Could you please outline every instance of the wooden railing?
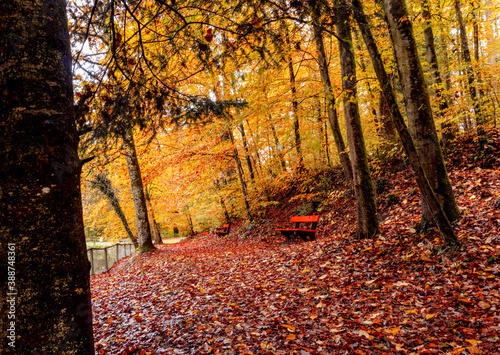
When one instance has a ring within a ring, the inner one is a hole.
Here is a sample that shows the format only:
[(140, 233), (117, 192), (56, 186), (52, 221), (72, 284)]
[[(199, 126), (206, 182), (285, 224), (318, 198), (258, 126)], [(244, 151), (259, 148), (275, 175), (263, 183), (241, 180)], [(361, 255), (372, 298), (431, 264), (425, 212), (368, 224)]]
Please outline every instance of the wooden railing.
[(117, 243), (108, 247), (98, 248), (91, 248), (87, 249), (88, 258), (91, 263), (91, 275), (98, 274), (104, 272), (106, 272), (119, 260), (136, 252), (133, 244), (129, 243)]

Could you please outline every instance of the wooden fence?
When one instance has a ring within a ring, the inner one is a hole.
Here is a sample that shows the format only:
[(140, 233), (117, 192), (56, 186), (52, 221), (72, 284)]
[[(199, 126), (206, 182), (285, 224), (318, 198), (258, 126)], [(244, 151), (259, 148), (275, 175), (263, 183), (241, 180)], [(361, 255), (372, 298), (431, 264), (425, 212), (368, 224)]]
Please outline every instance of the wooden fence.
[(91, 275), (98, 274), (104, 272), (106, 272), (119, 260), (136, 252), (133, 244), (129, 243), (117, 243), (108, 247), (98, 248), (91, 248), (87, 249), (88, 258), (91, 263)]

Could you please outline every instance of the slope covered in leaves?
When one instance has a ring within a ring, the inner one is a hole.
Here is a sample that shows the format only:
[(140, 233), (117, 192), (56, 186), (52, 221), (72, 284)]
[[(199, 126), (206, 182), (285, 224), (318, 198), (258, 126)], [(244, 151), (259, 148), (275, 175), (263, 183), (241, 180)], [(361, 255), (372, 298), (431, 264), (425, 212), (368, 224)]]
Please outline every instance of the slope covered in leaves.
[(419, 200), (410, 170), (402, 165), (402, 172), (389, 176), (383, 174), (390, 166), (381, 166), (376, 173), (378, 180), (387, 179), (378, 197), (382, 221), (380, 234), (375, 240), (356, 240), (352, 237), (354, 217), (353, 204), (345, 193), (332, 194), (323, 209), (317, 241), (287, 245), (270, 231), (281, 223), (276, 212), (252, 230), (241, 228), (223, 239), (211, 235), (173, 245), (165, 245), (153, 253), (120, 261), (109, 273), (93, 276), (92, 287), (96, 349), (99, 354), (410, 354), (440, 353), (459, 354), (499, 354), (500, 326), (500, 233), (498, 139), (496, 143), (489, 146), (495, 158), (485, 160), (464, 141), (449, 153), (451, 177), (463, 215), (455, 228), (464, 249), (454, 257), (442, 251), (442, 244), (437, 233), (418, 234), (414, 228), (419, 218)]

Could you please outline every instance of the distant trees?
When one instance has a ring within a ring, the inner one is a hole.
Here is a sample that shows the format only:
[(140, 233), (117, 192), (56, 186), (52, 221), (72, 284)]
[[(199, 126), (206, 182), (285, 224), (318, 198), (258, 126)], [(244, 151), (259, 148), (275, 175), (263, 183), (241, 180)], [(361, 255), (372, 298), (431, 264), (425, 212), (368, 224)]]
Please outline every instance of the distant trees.
[[(160, 169), (145, 168), (146, 180), (164, 181), (163, 186), (171, 186), (165, 174), (178, 184), (181, 175), (190, 193), (170, 187), (177, 197), (157, 197), (180, 207), (190, 205), (194, 229), (201, 215), (195, 208), (211, 210), (213, 204), (219, 212), (218, 219), (230, 214), (252, 217), (276, 202), (273, 192), (284, 178), (311, 169), (322, 169), (328, 153), (328, 163), (339, 163), (356, 196), (359, 236), (372, 236), (378, 229), (377, 209), (370, 175), (370, 159), (378, 154), (379, 139), (385, 140), (384, 155), (398, 154), (398, 147), (391, 138), (396, 125), (406, 156), (414, 169), (422, 197), (422, 226), (438, 225), (454, 244), (451, 223), (460, 217), (439, 142), (448, 143), (460, 132), (488, 124), (490, 109), (481, 106), (489, 92), (478, 93), (476, 101), (472, 96), (472, 87), (486, 86), (488, 71), (482, 70), (489, 52), (483, 48), (484, 59), (479, 60), (479, 42), (475, 40), (474, 55), (467, 59), (464, 37), (470, 28), (480, 37), (481, 7), (456, 1), (436, 8), (434, 3), (424, 0), (415, 5), (401, 0), (381, 1), (251, 1), (230, 3), (214, 8), (211, 4), (184, 0), (173, 3), (156, 1), (134, 8), (127, 2), (117, 0), (97, 6), (90, 32), (95, 46), (110, 53), (99, 63), (108, 69), (107, 80), (120, 82), (119, 89), (128, 95), (136, 91), (146, 104), (144, 112), (127, 115), (132, 126), (148, 133), (138, 138), (137, 147), (155, 145), (160, 155), (168, 155)], [(235, 175), (217, 186), (214, 198), (198, 198), (213, 191), (215, 176), (233, 165)], [(457, 21), (436, 26), (438, 10), (442, 16), (456, 17)], [(359, 37), (349, 34), (355, 20), (367, 49), (361, 47)], [(106, 97), (106, 85), (101, 85), (95, 97)], [(249, 105), (237, 109), (226, 103), (239, 101)], [(414, 21), (412, 15), (421, 10), (424, 21)], [(454, 41), (449, 41), (453, 25), (459, 30)], [(229, 131), (233, 140), (218, 140)], [(81, 57), (89, 61), (94, 57), (82, 52)], [(176, 122), (183, 129), (173, 129), (170, 122)], [(494, 33), (486, 43), (497, 43)], [(364, 19), (360, 21), (359, 8), (364, 8)], [(425, 49), (427, 62), (419, 63)], [(477, 70), (483, 75), (479, 81), (474, 75)], [(231, 119), (220, 119), (224, 110)], [(159, 213), (162, 226), (166, 215)], [(441, 136), (434, 128), (441, 124)], [(183, 137), (199, 134), (199, 139)], [(370, 56), (372, 67), (366, 60)]]

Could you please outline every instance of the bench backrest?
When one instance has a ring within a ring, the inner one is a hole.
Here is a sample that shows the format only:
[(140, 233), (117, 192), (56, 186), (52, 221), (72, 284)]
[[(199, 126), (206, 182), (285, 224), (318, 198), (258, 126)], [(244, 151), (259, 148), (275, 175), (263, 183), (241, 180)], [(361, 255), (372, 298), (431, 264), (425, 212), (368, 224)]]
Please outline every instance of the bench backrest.
[(320, 217), (319, 215), (314, 215), (312, 216), (292, 216), (290, 221), (291, 223), (318, 222)]

